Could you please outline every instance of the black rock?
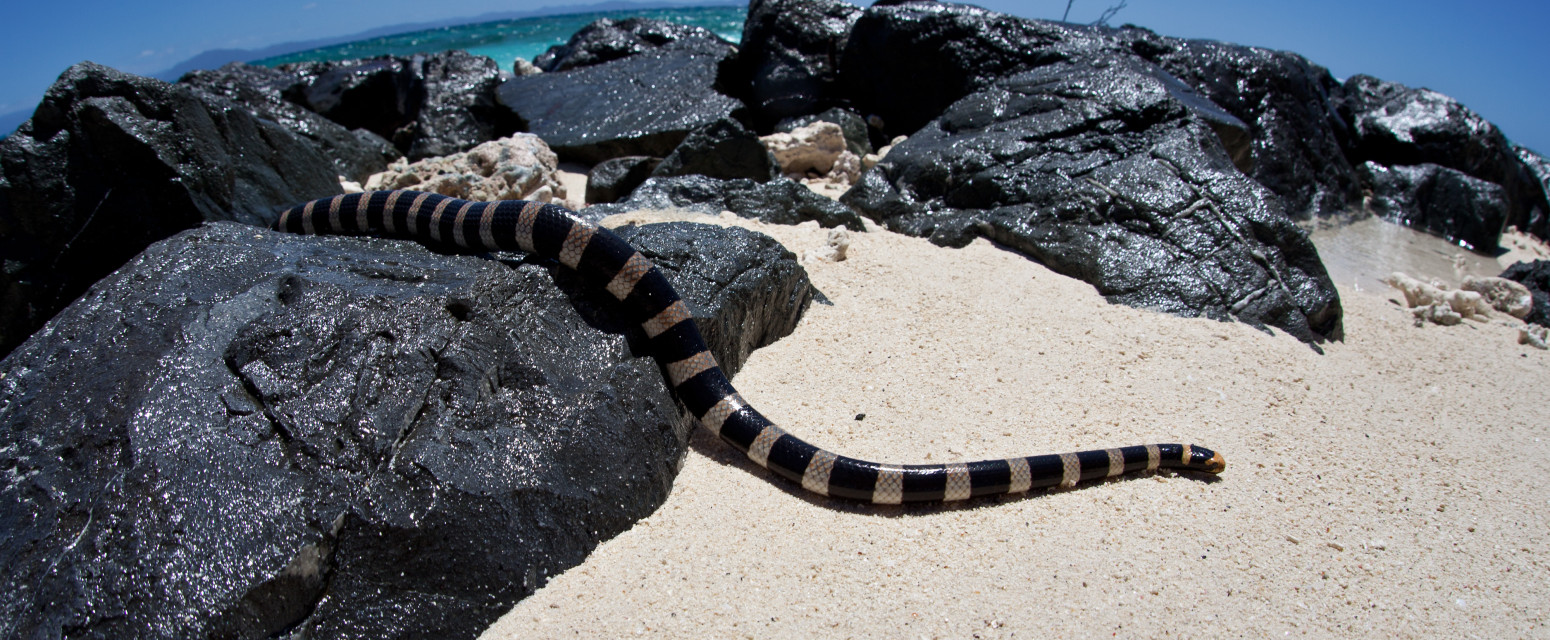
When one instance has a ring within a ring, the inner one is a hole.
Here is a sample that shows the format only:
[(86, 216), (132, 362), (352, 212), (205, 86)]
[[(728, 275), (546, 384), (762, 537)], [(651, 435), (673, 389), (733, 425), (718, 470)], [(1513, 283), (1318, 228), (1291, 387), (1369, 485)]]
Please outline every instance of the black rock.
[(863, 11), (857, 6), (837, 0), (751, 0), (741, 42), (740, 63), (746, 67), (749, 79), (748, 103), (761, 121), (770, 122), (819, 112), (838, 103), (842, 95), (837, 88), (840, 55), (844, 48), (851, 28)]
[(748, 179), (722, 180), (700, 176), (667, 178), (651, 178), (635, 190), (625, 201), (589, 207), (581, 212), (590, 219), (598, 219), (610, 215), (645, 209), (686, 209), (715, 215), (729, 210), (740, 216), (775, 224), (795, 224), (814, 219), (823, 227), (843, 226), (855, 231), (864, 231), (865, 227), (857, 211), (814, 192), (800, 183), (781, 177), (762, 183)]
[(725, 43), (711, 31), (701, 27), (641, 17), (634, 17), (618, 21), (606, 18), (593, 21), (572, 35), (566, 44), (552, 46), (533, 60), (534, 65), (546, 72), (567, 71), (575, 68), (594, 65), (627, 57), (650, 50), (686, 40), (703, 40)]
[(942, 113), (953, 102), (1008, 74), (1071, 58), (1071, 50), (1096, 51), (1106, 46), (1117, 50), (1117, 45), (1106, 44), (1098, 30), (1014, 17), (971, 6), (927, 1), (888, 5), (876, 2), (853, 25), (842, 55), (839, 77), (842, 91), (863, 115), (881, 117), (886, 137), (909, 135)]
[(1358, 167), (1363, 184), (1371, 194), (1366, 202), (1369, 211), (1400, 223), (1456, 240), (1471, 250), (1490, 253), (1498, 247), (1499, 238), (1508, 214), (1506, 197), (1501, 186), (1469, 176), (1459, 171), (1433, 164), (1387, 167), (1369, 161)]
[(518, 131), (521, 123), (497, 103), (495, 92), (503, 77), (496, 61), (458, 50), (408, 57), (385, 56), (372, 59), (283, 65), (280, 70), (298, 76), (298, 81), (284, 92), (285, 97), (349, 128), (364, 128), (392, 141), (411, 160), (454, 154)]
[(1521, 283), (1530, 290), (1533, 298), (1533, 305), (1530, 315), (1526, 317), (1525, 321), (1550, 327), (1550, 260), (1536, 260), (1532, 262), (1517, 262), (1506, 269), (1499, 277), (1514, 280)]
[(271, 68), (240, 63), (231, 63), (216, 70), (196, 70), (185, 75), (177, 82), (204, 92), (225, 98), (247, 109), (257, 117), (271, 120), (315, 143), (320, 152), (333, 161), (340, 175), (363, 184), (370, 175), (385, 170), (388, 164), (402, 155), (388, 140), (366, 129), (348, 129), (316, 113), (284, 99), (281, 94), (300, 81), (298, 75)]
[(735, 51), (731, 45), (696, 39), (609, 62), (567, 71), (514, 78), (498, 86), (499, 101), (523, 120), (526, 131), (539, 135), (563, 160), (594, 164), (610, 158), (634, 155), (665, 157), (692, 131), (730, 116), (743, 105), (716, 90), (718, 67)]
[(48, 91), (30, 121), (0, 143), (0, 256), (7, 267), (0, 274), (0, 353), (7, 353), (93, 283), (154, 242), (209, 220), (230, 220), (268, 226), (283, 209), (297, 202), (340, 193), (336, 166), (308, 139), (226, 100), (192, 88), (127, 74), (89, 62), (69, 68)]
[(814, 115), (799, 116), (783, 120), (773, 129), (778, 132), (790, 132), (800, 127), (817, 122), (829, 122), (839, 125), (844, 133), (848, 150), (860, 157), (873, 152), (873, 148), (870, 142), (867, 123), (859, 114), (851, 110), (839, 107), (834, 107)]
[(1346, 80), (1347, 108), (1356, 138), (1352, 155), (1357, 162), (1370, 161), (1389, 166), (1436, 164), (1501, 186), (1507, 199), (1508, 223), (1527, 229), (1534, 228), (1535, 212), (1550, 210), (1543, 186), (1500, 131), (1481, 116), (1449, 97), (1427, 89), (1416, 89), (1358, 74)]
[(1355, 153), (1363, 159), (1390, 165), (1440, 164), (1483, 179), (1500, 176), (1502, 156), (1511, 154), (1509, 146), (1501, 132), (1476, 113), (1449, 97), (1426, 89), (1416, 89), (1364, 75), (1357, 75), (1348, 79), (1345, 85), (1356, 139)]
[[(1536, 182), (1543, 193), (1550, 194), (1550, 160), (1527, 148), (1514, 145), (1514, 151), (1522, 163), (1532, 180)], [(1550, 201), (1544, 204), (1530, 207), (1528, 211), (1520, 213), (1511, 223), (1523, 231), (1532, 233), (1543, 239), (1550, 239)]]
[(1342, 214), (1361, 199), (1356, 173), (1344, 154), (1353, 140), (1347, 123), (1338, 108), (1345, 91), (1327, 70), (1294, 53), (1202, 40), (1186, 40), (1159, 36), (1145, 29), (1125, 28), (1114, 35), (1137, 54), (1157, 64), (1232, 115), (1245, 127), (1240, 140), (1231, 131), (1217, 130), (1238, 167), (1281, 198), (1286, 212), (1298, 219)]
[(940, 245), (961, 246), (982, 235), (1031, 256), (1059, 272), (1091, 283), (1112, 302), (1188, 315), (1240, 320), (1255, 326), (1275, 326), (1306, 342), (1340, 337), (1341, 309), (1336, 291), (1308, 237), (1283, 213), (1275, 196), (1237, 170), (1208, 122), (1196, 114), (1201, 98), (1156, 66), (1132, 56), (1048, 65), (1004, 79), (995, 86), (958, 101), (944, 115), (900, 144), (840, 200), (896, 231), (929, 238)]
[(780, 176), (780, 165), (756, 135), (731, 118), (724, 118), (693, 131), (653, 170), (652, 175), (658, 177), (697, 175), (726, 180), (745, 178), (763, 182)]
[(644, 156), (626, 156), (600, 162), (591, 169), (588, 175), (585, 198), (589, 204), (602, 204), (615, 202), (629, 195), (633, 190), (650, 177), (652, 171), (661, 163), (661, 159)]
[[(657, 365), (639, 350), (645, 340), (613, 305), (558, 266), (439, 255), (407, 242), (293, 236), (219, 222), (158, 243), (74, 303), (0, 365), (0, 508), (1, 608), (8, 637), (474, 637), (517, 601), (655, 508), (666, 496), (685, 450), (691, 419), (679, 409)], [(681, 223), (623, 230), (626, 237), (664, 266), (700, 321), (721, 366), (735, 372), (750, 350), (789, 332), (812, 295), (804, 273), (790, 254), (767, 236)]]

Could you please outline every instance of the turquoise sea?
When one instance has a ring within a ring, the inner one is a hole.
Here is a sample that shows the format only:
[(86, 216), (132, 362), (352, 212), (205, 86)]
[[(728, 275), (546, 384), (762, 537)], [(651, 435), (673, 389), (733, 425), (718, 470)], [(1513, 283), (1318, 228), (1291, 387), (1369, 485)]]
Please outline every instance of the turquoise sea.
[(257, 60), (255, 64), (274, 66), (291, 62), (346, 60), (386, 55), (408, 55), (460, 49), (492, 58), (503, 68), (510, 69), (516, 56), (531, 60), (553, 45), (565, 43), (573, 33), (592, 21), (602, 18), (618, 19), (644, 17), (703, 27), (734, 43), (739, 43), (746, 14), (745, 6), (720, 6), (597, 12), (505, 20), (445, 27), (378, 37)]

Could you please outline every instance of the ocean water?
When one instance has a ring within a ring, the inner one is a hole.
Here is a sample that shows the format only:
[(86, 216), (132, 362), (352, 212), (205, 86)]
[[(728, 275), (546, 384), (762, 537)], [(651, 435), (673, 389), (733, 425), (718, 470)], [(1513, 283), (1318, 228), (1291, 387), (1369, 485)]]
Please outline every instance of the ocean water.
[(294, 62), (348, 60), (386, 55), (410, 55), (460, 49), (492, 58), (503, 68), (510, 69), (515, 58), (522, 57), (530, 61), (553, 45), (564, 44), (577, 30), (600, 17), (618, 20), (633, 17), (643, 17), (702, 27), (734, 43), (740, 42), (746, 11), (744, 5), (598, 12), (525, 18), (446, 27), (373, 38), (257, 60), (254, 64), (273, 66)]

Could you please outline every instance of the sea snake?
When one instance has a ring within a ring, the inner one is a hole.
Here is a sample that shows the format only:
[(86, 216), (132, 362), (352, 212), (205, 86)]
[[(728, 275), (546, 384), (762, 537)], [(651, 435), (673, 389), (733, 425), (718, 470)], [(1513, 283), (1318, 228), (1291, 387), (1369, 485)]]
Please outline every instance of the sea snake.
[(881, 464), (842, 456), (814, 446), (774, 425), (739, 396), (709, 351), (686, 305), (654, 263), (622, 238), (558, 205), (517, 200), (474, 202), (431, 193), (397, 190), (341, 195), (305, 203), (284, 211), (275, 226), (280, 231), (311, 234), (364, 234), (452, 244), (469, 249), (519, 251), (557, 261), (595, 285), (602, 285), (643, 329), (655, 358), (665, 371), (674, 392), (704, 428), (747, 454), (748, 458), (816, 494), (886, 504), (934, 501), (958, 501), (977, 496), (1023, 493), (1035, 488), (1071, 487), (1080, 482), (1163, 468), (1219, 473), (1226, 467), (1223, 457), (1208, 449), (1187, 444), (1153, 444), (1038, 456), (926, 465)]

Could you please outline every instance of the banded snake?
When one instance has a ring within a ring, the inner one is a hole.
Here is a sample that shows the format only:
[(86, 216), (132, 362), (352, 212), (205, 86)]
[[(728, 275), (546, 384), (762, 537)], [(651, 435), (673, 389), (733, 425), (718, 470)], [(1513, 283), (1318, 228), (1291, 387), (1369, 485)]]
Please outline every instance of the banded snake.
[(641, 326), (676, 395), (706, 429), (745, 453), (751, 460), (817, 494), (883, 504), (963, 500), (976, 496), (1022, 493), (1038, 488), (1074, 486), (1081, 482), (1164, 468), (1220, 473), (1226, 464), (1218, 452), (1187, 444), (1153, 444), (1026, 457), (927, 465), (882, 464), (845, 457), (816, 447), (774, 425), (740, 397), (707, 348), (687, 306), (660, 271), (650, 260), (613, 232), (556, 205), (518, 200), (474, 202), (431, 193), (397, 190), (341, 195), (309, 202), (284, 211), (275, 226), (280, 231), (311, 234), (364, 234), (452, 244), (469, 249), (519, 251), (555, 260), (608, 291)]

